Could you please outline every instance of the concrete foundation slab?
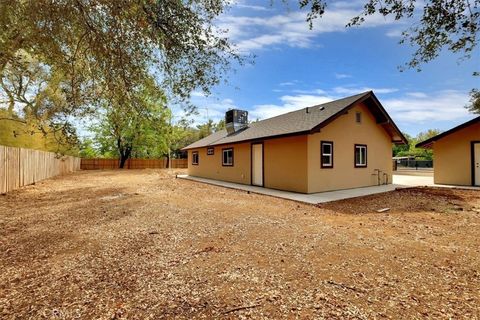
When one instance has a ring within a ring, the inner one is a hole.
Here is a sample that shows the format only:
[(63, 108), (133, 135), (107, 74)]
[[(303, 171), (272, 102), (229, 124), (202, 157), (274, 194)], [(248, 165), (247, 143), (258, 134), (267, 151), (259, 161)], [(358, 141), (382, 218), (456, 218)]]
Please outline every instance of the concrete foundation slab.
[(305, 194), (279, 190), (228, 182), (185, 175), (179, 175), (176, 177), (183, 179), (210, 184), (223, 187), (240, 190), (292, 200), (312, 204), (316, 204), (339, 200), (357, 197), (392, 191), (399, 187), (405, 187), (394, 184), (359, 188), (309, 194)]
[(434, 185), (432, 176), (419, 176), (393, 175), (393, 184), (358, 188), (341, 190), (310, 194), (305, 194), (293, 192), (272, 189), (223, 181), (185, 175), (179, 175), (176, 177), (184, 179), (234, 189), (291, 200), (312, 204), (316, 204), (364, 196), (392, 191), (401, 188), (405, 188), (423, 186), (428, 186), (454, 188), (459, 188), (480, 190), (478, 187), (466, 187), (439, 185)]

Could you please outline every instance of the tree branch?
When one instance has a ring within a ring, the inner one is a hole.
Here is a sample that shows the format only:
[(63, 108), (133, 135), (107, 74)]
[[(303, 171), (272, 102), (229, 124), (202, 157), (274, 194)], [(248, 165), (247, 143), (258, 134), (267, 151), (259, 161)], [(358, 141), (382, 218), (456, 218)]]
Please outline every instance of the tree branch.
[(0, 121), (2, 120), (11, 121), (18, 122), (23, 124), (27, 124), (28, 123), (24, 120), (12, 118), (6, 117), (0, 117)]

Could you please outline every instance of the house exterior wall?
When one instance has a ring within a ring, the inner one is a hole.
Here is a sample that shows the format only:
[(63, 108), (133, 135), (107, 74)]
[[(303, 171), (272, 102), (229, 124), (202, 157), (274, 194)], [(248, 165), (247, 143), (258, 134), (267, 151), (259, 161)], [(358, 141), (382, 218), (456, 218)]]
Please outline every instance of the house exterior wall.
[(440, 139), (433, 144), (434, 160), (434, 182), (437, 184), (463, 185), (468, 186), (472, 185), (471, 141), (480, 141), (480, 123), (477, 123), (453, 133)]
[(264, 175), (265, 187), (269, 188), (299, 192), (308, 193), (307, 157), (307, 135), (264, 140)]
[[(360, 187), (373, 186), (378, 184), (377, 176), (373, 175), (376, 168), (388, 174), (388, 183), (392, 182), (392, 145), (391, 138), (388, 134), (376, 121), (365, 105), (360, 104), (350, 109), (347, 114), (341, 116), (323, 128), (320, 132), (308, 136), (308, 192), (311, 193)], [(320, 145), (322, 141), (333, 141), (333, 168), (321, 168)], [(354, 161), (354, 144), (362, 144), (367, 145), (367, 168), (355, 168)], [(356, 112), (361, 112), (362, 123), (356, 123)]]
[[(238, 144), (215, 146), (213, 155), (207, 155), (207, 148), (201, 148), (188, 150), (188, 175), (212, 179), (244, 184), (250, 184), (251, 179), (250, 156), (250, 143), (242, 143)], [(226, 148), (233, 148), (234, 152), (234, 161), (233, 166), (222, 166), (222, 149)], [(199, 154), (199, 165), (192, 165), (192, 153), (197, 151)]]
[[(264, 147), (264, 186), (269, 188), (307, 193), (307, 136), (298, 136), (274, 139), (270, 139), (263, 141)], [(251, 184), (251, 142), (238, 144), (215, 146), (214, 155), (207, 155), (207, 148), (201, 148), (188, 150), (188, 175), (245, 184)], [(234, 152), (234, 164), (231, 168), (222, 166), (222, 149), (233, 148)], [(199, 165), (192, 165), (192, 152), (199, 152)]]
[[(264, 148), (264, 187), (306, 193), (311, 193), (377, 185), (378, 180), (373, 169), (378, 169), (387, 174), (389, 184), (392, 179), (392, 147), (391, 138), (388, 134), (376, 121), (365, 105), (361, 104), (349, 110), (347, 114), (341, 116), (323, 128), (319, 133), (271, 139), (256, 142), (263, 142)], [(251, 142), (214, 146), (214, 155), (207, 155), (207, 147), (188, 150), (188, 175), (251, 185)], [(320, 155), (320, 144), (322, 140), (334, 142), (333, 158), (334, 168), (321, 168)], [(367, 168), (354, 168), (354, 144), (362, 144), (367, 145)], [(222, 167), (222, 149), (231, 147), (234, 151), (234, 167)], [(192, 154), (197, 150), (199, 154), (199, 165), (192, 165)], [(361, 112), (362, 120), (361, 124), (356, 124), (356, 112)]]

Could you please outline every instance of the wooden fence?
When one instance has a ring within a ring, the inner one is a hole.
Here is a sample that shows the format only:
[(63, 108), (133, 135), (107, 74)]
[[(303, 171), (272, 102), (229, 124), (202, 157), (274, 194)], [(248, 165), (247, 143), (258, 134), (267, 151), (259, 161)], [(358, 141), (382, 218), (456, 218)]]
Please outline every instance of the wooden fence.
[(36, 150), (12, 147), (0, 146), (0, 193), (5, 193), (36, 182), (59, 175), (70, 173), (80, 169), (80, 158), (68, 156), (63, 156), (59, 157), (54, 153)]
[[(167, 158), (160, 159), (128, 159), (125, 164), (124, 169), (140, 169), (155, 168), (162, 169), (167, 168)], [(84, 170), (112, 169), (119, 169), (119, 159), (106, 159), (96, 158), (94, 159), (81, 159), (81, 169)], [(171, 159), (170, 168), (188, 168), (188, 159)]]

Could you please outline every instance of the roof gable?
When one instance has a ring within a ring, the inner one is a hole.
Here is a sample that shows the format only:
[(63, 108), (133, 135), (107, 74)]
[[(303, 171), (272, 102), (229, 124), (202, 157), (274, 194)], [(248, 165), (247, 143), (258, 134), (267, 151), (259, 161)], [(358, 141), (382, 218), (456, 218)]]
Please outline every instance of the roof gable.
[(318, 132), (325, 126), (347, 111), (351, 108), (359, 103), (365, 103), (370, 111), (374, 116), (376, 120), (389, 134), (395, 143), (406, 143), (406, 140), (386, 112), (372, 91), (367, 92), (322, 104), (294, 111), (260, 121), (252, 123), (244, 130), (228, 135), (226, 130), (221, 130), (184, 148), (189, 149), (218, 145), (236, 143), (259, 139), (276, 138), (284, 136), (306, 134)]
[(416, 147), (427, 148), (431, 148), (434, 143), (435, 142), (458, 131), (459, 131), (477, 123), (480, 123), (480, 116), (479, 116), (475, 118), (462, 124), (444, 132), (417, 144), (416, 143)]

